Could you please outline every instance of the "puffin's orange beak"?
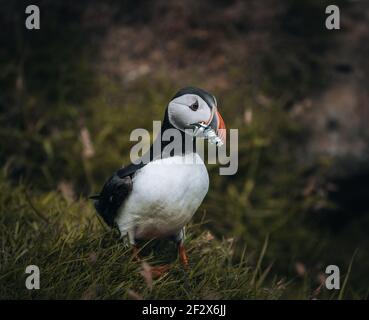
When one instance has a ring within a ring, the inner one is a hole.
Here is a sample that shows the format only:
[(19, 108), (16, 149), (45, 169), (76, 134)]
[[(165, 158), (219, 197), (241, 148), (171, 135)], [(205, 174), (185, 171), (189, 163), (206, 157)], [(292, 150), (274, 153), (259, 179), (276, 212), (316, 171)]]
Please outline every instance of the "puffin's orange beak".
[(216, 112), (214, 116), (216, 119), (216, 130), (215, 128), (216, 133), (221, 140), (222, 140), (223, 144), (225, 143), (226, 139), (226, 128), (225, 123), (220, 113), (219, 113), (217, 109)]

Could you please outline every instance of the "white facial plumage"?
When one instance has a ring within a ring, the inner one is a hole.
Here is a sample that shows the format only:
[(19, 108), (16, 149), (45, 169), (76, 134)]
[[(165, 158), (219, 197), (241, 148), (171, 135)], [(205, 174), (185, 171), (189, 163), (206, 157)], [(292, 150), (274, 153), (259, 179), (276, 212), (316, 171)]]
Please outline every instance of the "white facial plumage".
[(211, 110), (207, 103), (199, 96), (195, 94), (184, 94), (174, 99), (169, 103), (168, 108), (168, 114), (169, 120), (174, 127), (182, 131), (193, 128), (189, 125), (196, 123), (205, 122), (205, 123), (209, 121), (211, 117)]

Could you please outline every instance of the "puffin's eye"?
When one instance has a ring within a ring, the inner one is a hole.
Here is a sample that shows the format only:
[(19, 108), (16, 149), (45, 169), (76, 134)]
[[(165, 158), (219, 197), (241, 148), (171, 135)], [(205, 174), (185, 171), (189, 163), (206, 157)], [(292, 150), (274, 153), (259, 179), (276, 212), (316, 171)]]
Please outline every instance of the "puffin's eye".
[(196, 111), (198, 110), (199, 106), (198, 101), (196, 101), (196, 102), (189, 106), (191, 110)]

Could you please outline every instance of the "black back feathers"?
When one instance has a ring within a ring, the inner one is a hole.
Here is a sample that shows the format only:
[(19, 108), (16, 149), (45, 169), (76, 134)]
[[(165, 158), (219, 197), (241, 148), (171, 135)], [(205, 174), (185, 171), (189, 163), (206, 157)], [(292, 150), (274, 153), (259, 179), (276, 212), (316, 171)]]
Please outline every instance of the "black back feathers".
[(114, 225), (114, 220), (117, 214), (119, 207), (121, 206), (132, 190), (132, 181), (131, 176), (127, 176), (120, 178), (116, 172), (114, 175), (110, 177), (104, 185), (101, 192), (98, 196), (94, 196), (91, 198), (95, 199), (95, 208), (100, 215), (104, 220), (107, 225), (111, 227)]

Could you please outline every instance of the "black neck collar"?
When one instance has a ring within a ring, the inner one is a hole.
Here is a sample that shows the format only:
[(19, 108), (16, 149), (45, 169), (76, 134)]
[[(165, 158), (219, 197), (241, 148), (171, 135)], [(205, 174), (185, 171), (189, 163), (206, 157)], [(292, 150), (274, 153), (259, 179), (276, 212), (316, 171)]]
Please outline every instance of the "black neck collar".
[[(157, 137), (151, 146), (149, 151), (150, 153), (150, 161), (160, 158), (165, 158), (179, 155), (183, 155), (189, 153), (196, 152), (196, 138), (188, 136), (185, 132), (176, 128), (170, 123), (168, 114), (168, 110), (166, 108), (164, 119), (162, 124), (161, 129)], [(170, 141), (164, 141), (163, 138), (164, 132), (169, 129), (173, 129), (178, 130), (181, 136), (181, 147), (180, 154), (175, 154), (173, 149), (170, 153), (165, 152), (165, 148), (172, 142), (172, 138)], [(189, 138), (191, 141), (191, 143), (188, 143)], [(185, 143), (187, 139), (187, 144)]]

